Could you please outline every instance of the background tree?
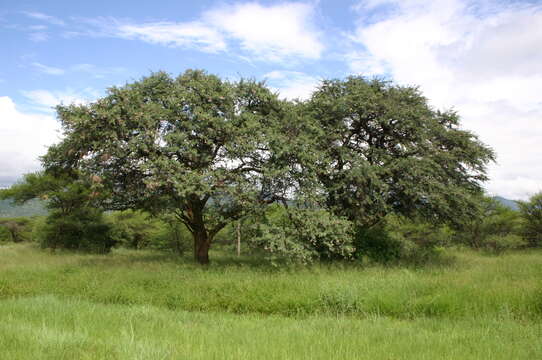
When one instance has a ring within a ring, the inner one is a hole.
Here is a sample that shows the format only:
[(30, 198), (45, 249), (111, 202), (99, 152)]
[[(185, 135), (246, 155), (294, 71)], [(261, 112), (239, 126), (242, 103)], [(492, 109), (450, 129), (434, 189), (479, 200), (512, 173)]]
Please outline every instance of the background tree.
[(539, 192), (531, 197), (528, 202), (520, 201), (518, 203), (520, 210), (521, 214), (525, 221), (524, 235), (528, 241), (530, 246), (538, 246), (542, 245), (542, 192)]
[(7, 230), (9, 234), (10, 240), (14, 242), (21, 242), (25, 240), (25, 233), (28, 232), (28, 228), (31, 223), (32, 222), (30, 218), (26, 218), (0, 218), (0, 226)]
[(112, 228), (111, 232), (116, 244), (133, 249), (142, 249), (150, 246), (153, 241), (158, 237), (157, 235), (164, 226), (158, 219), (152, 218), (149, 214), (139, 211), (128, 210), (120, 212), (115, 212), (109, 215), (108, 220)]
[(379, 222), (387, 213), (394, 213), (408, 217), (420, 217), (428, 221), (455, 221), (471, 215), (476, 209), (476, 204), (471, 195), (481, 192), (480, 183), (486, 179), (486, 165), (495, 158), (492, 150), (480, 142), (475, 135), (459, 128), (459, 116), (453, 112), (442, 112), (433, 110), (417, 88), (394, 85), (387, 81), (353, 76), (343, 80), (332, 80), (324, 81), (305, 106), (306, 110), (322, 130), (318, 143), (325, 160), (320, 168), (319, 179), (326, 193), (325, 205), (337, 214), (345, 216), (363, 227), (369, 227)]
[(173, 213), (191, 232), (194, 242), (194, 256), (198, 262), (205, 264), (209, 262), (208, 252), (214, 237), (225, 225), (274, 201), (282, 200), (295, 191), (301, 195), (301, 170), (293, 171), (291, 164), (298, 156), (307, 156), (301, 143), (306, 137), (300, 136), (301, 122), (290, 121), (286, 104), (281, 102), (263, 84), (244, 80), (232, 83), (201, 71), (189, 70), (175, 79), (161, 71), (134, 83), (109, 89), (107, 96), (89, 105), (57, 106), (58, 115), (64, 130), (64, 139), (59, 145), (51, 147), (44, 159), (44, 165), (49, 169), (66, 169), (75, 168), (90, 176), (97, 176), (110, 192), (110, 202), (105, 205), (111, 209), (143, 209), (153, 212)]
[(96, 177), (89, 178), (75, 172), (38, 172), (25, 175), (23, 180), (0, 193), (0, 197), (13, 199), (16, 204), (21, 204), (36, 198), (40, 198), (46, 202), (49, 213), (37, 237), (42, 247), (51, 248), (61, 248), (101, 252), (108, 252), (114, 244), (109, 235), (109, 227), (103, 220), (103, 216), (100, 204), (104, 195), (100, 179)]
[(500, 252), (512, 248), (518, 248), (526, 244), (522, 237), (525, 224), (520, 213), (505, 206), (494, 198), (482, 195), (477, 197), (478, 207), (476, 212), (472, 217), (465, 219), (460, 223), (455, 225), (456, 233), (455, 238), (457, 242), (467, 245), (475, 249), (482, 249)]

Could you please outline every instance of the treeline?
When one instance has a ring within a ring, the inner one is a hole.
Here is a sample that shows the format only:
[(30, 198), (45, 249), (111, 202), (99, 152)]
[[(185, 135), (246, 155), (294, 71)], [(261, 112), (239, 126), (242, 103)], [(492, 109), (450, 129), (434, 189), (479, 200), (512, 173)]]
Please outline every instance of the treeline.
[(184, 253), (188, 245), (188, 235), (185, 229), (181, 229), (177, 224), (173, 224), (164, 218), (156, 218), (142, 212), (127, 210), (126, 211), (106, 213), (90, 212), (82, 216), (59, 219), (54, 216), (38, 216), (0, 219), (0, 242), (32, 242), (45, 249), (58, 250), (70, 250), (93, 253), (107, 253), (114, 247), (120, 247), (132, 249), (153, 249), (171, 251), (180, 254)]
[[(278, 205), (271, 206), (263, 214), (242, 219), (225, 227), (216, 237), (215, 241), (223, 250), (235, 253), (240, 242), (243, 254), (258, 253), (274, 263), (291, 262), (309, 263), (313, 261), (339, 259), (360, 260), (364, 259), (385, 263), (405, 262), (410, 263), (422, 263), (437, 258), (443, 249), (450, 246), (463, 246), (495, 254), (499, 254), (507, 250), (538, 247), (542, 245), (542, 192), (525, 202), (518, 202), (520, 211), (513, 210), (489, 197), (479, 197), (477, 216), (468, 221), (456, 224), (436, 224), (391, 214), (378, 224), (369, 228), (353, 227), (331, 218), (324, 210), (311, 210), (312, 219), (307, 219), (307, 209), (293, 209)], [(152, 249), (172, 252), (181, 255), (192, 251), (192, 237), (187, 228), (173, 219), (163, 215), (157, 216), (141, 211), (128, 210), (105, 213), (89, 211), (78, 211), (76, 216), (60, 217), (56, 214), (27, 218), (5, 218), (0, 220), (0, 241), (35, 242), (43, 248), (76, 250), (80, 251), (105, 253), (116, 247), (135, 249)], [(320, 229), (313, 229), (315, 220)]]
[[(482, 183), (487, 180), (487, 165), (495, 160), (495, 153), (474, 134), (461, 128), (457, 112), (434, 110), (417, 87), (396, 85), (389, 81), (353, 76), (342, 79), (323, 80), (308, 100), (282, 100), (264, 83), (246, 79), (228, 81), (200, 70), (188, 70), (176, 77), (162, 71), (123, 86), (108, 89), (106, 96), (90, 104), (62, 106), (55, 108), (63, 130), (63, 141), (51, 146), (42, 158), (43, 173), (25, 175), (23, 181), (2, 192), (0, 197), (22, 203), (38, 197), (46, 201), (49, 213), (39, 231), (42, 247), (107, 252), (114, 246), (144, 247), (164, 243), (182, 244), (171, 240), (175, 230), (178, 236), (189, 234), (194, 258), (201, 264), (209, 264), (209, 250), (224, 239), (243, 236), (243, 244), (255, 251), (262, 251), (273, 261), (290, 260), (307, 264), (313, 261), (347, 260), (366, 257), (386, 262), (402, 259), (422, 259), (432, 256), (440, 246), (459, 243), (499, 252), (506, 248), (538, 245), (537, 224), (539, 213), (525, 205), (517, 219), (495, 204), (481, 199)], [(161, 219), (157, 228), (172, 229), (166, 240), (158, 240), (166, 231), (148, 230), (156, 219)]]

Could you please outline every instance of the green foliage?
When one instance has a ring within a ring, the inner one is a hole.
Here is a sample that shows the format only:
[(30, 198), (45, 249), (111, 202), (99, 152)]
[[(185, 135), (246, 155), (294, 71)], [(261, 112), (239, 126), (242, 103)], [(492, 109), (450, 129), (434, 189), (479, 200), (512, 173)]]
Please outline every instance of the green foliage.
[(530, 246), (542, 246), (542, 192), (534, 195), (526, 202), (519, 201), (518, 203), (522, 217), (525, 221), (524, 230), (524, 234)]
[(0, 226), (0, 242), (4, 242), (9, 241), (11, 240), (11, 236), (7, 228), (3, 226)]
[(45, 216), (40, 216), (35, 218), (32, 225), (30, 237), (33, 243), (35, 243), (39, 244), (44, 241), (43, 240), (44, 232), (43, 234), (43, 229), (45, 229), (48, 218)]
[(493, 234), (488, 236), (485, 240), (484, 248), (496, 254), (500, 254), (507, 250), (516, 249), (524, 247), (528, 244), (526, 240), (522, 237), (518, 235), (512, 234), (508, 234), (504, 235), (500, 234)]
[(49, 214), (44, 222), (40, 222), (35, 230), (35, 239), (44, 248), (58, 249), (58, 248), (105, 253), (114, 245), (114, 241), (110, 236), (110, 227), (103, 221), (102, 211), (98, 208), (105, 195), (99, 191), (102, 189), (101, 180), (95, 176), (89, 176), (73, 171), (41, 172), (26, 174), (23, 180), (1, 193), (3, 198), (11, 198), (16, 203), (22, 204), (37, 198), (47, 201), (46, 205), (49, 210)]
[(110, 222), (112, 228), (111, 235), (117, 245), (133, 249), (140, 249), (149, 247), (159, 230), (160, 225), (156, 219), (151, 219), (149, 214), (139, 211), (126, 210), (121, 212), (115, 212), (108, 217), (108, 222)]
[(486, 165), (495, 158), (492, 150), (483, 144), (472, 133), (460, 129), (458, 115), (453, 112), (434, 111), (416, 87), (395, 86), (390, 82), (376, 79), (370, 80), (357, 76), (351, 76), (344, 80), (325, 80), (313, 95), (306, 107), (311, 118), (315, 120), (321, 130), (317, 144), (323, 160), (317, 175), (326, 192), (326, 206), (334, 212), (345, 216), (363, 227), (369, 227), (381, 221), (386, 214), (393, 213), (413, 218), (420, 217), (429, 221), (457, 221), (461, 218), (469, 218), (475, 207), (471, 195), (481, 191), (480, 182), (486, 179)]
[(423, 221), (410, 220), (406, 219), (396, 218), (395, 221), (390, 221), (390, 232), (392, 236), (403, 244), (401, 257), (413, 263), (424, 263), (436, 258), (440, 254), (439, 250), (443, 247), (451, 244), (453, 236), (453, 232), (449, 227), (445, 225), (428, 223)]
[(354, 246), (356, 250), (355, 255), (359, 259), (366, 257), (374, 261), (382, 263), (388, 263), (396, 261), (402, 257), (403, 246), (399, 240), (391, 236), (388, 230), (384, 224), (379, 224), (372, 227), (356, 227)]
[(100, 253), (107, 253), (115, 244), (115, 240), (111, 235), (111, 226), (104, 221), (102, 212), (98, 210), (89, 208), (79, 208), (66, 215), (60, 212), (54, 211), (48, 216), (42, 226), (36, 230), (36, 239), (42, 248), (75, 250), (82, 251)]
[(21, 217), (19, 218), (0, 218), (0, 229), (2, 230), (0, 233), (0, 241), (8, 241), (17, 242), (28, 241), (31, 237), (31, 230), (33, 225), (34, 219), (25, 217)]
[(160, 222), (161, 224), (159, 233), (155, 242), (153, 242), (155, 248), (163, 250), (171, 251), (179, 255), (183, 254), (192, 247), (193, 249), (193, 239), (192, 235), (186, 226), (176, 218), (170, 214), (163, 214), (160, 218)]
[(269, 254), (268, 258), (274, 262), (281, 259), (285, 259), (301, 263), (309, 263), (315, 260), (347, 259), (351, 258), (354, 248), (352, 243), (353, 237), (352, 225), (348, 220), (339, 218), (324, 210), (292, 208), (286, 209), (280, 206), (275, 206), (268, 212), (261, 222), (253, 224), (250, 241), (252, 245), (265, 250)]
[(95, 208), (99, 207), (104, 198), (105, 193), (99, 191), (103, 189), (100, 178), (94, 175), (92, 176), (70, 170), (71, 171), (40, 172), (25, 174), (22, 180), (0, 193), (1, 198), (6, 199), (11, 199), (16, 204), (24, 204), (36, 199), (40, 199), (46, 202), (47, 209), (54, 211), (60, 214), (65, 215), (84, 207)]
[[(214, 236), (229, 223), (280, 197), (298, 183), (289, 165), (302, 153), (294, 132), (303, 127), (302, 122), (287, 118), (283, 105), (272, 92), (261, 83), (243, 80), (233, 83), (201, 71), (188, 70), (176, 78), (160, 72), (121, 87), (110, 88), (106, 97), (88, 105), (58, 106), (57, 112), (64, 129), (64, 139), (59, 145), (51, 147), (44, 159), (46, 169), (76, 169), (99, 177), (110, 192), (109, 209), (141, 209), (172, 214), (190, 230), (194, 239), (196, 258), (202, 263), (208, 263), (208, 250)], [(291, 129), (289, 140), (276, 128)]]
[(526, 244), (518, 238), (522, 236), (522, 230), (524, 226), (520, 213), (509, 208), (503, 205), (498, 201), (492, 198), (484, 196), (477, 197), (478, 207), (477, 211), (473, 217), (456, 226), (454, 241), (459, 243), (464, 244), (476, 249), (485, 249), (498, 253), (506, 248), (520, 247)]
[(122, 211), (114, 212), (108, 216), (107, 221), (111, 227), (111, 236), (114, 240), (117, 246), (133, 249), (156, 249), (172, 251), (180, 255), (184, 253), (188, 248), (190, 235), (186, 227), (172, 216), (163, 215), (159, 217), (155, 217), (148, 213), (141, 211), (126, 210)]
[(403, 262), (409, 264), (422, 264), (435, 259), (440, 254), (439, 250), (445, 246), (450, 245), (453, 237), (453, 231), (448, 227), (444, 225), (437, 225), (417, 220), (413, 220), (398, 216), (388, 215), (384, 222), (369, 228), (358, 227), (356, 233), (356, 239), (355, 244), (357, 257), (367, 257), (375, 261), (384, 263), (399, 262)]
[[(294, 201), (308, 208), (326, 209), (297, 215), (300, 209), (290, 212), (283, 228), (261, 227), (258, 239), (269, 244), (275, 253), (294, 252), (301, 259), (347, 257), (352, 251), (348, 234), (351, 230), (345, 219), (363, 228), (368, 228), (392, 213), (429, 222), (457, 222), (472, 215), (476, 207), (471, 196), (481, 191), (480, 182), (486, 180), (486, 165), (495, 158), (493, 152), (468, 131), (461, 130), (457, 113), (434, 111), (417, 88), (398, 86), (390, 82), (353, 76), (343, 80), (325, 80), (307, 103), (281, 101), (264, 84), (245, 80), (230, 82), (200, 70), (188, 70), (175, 78), (161, 71), (124, 86), (110, 88), (106, 96), (91, 104), (56, 107), (64, 132), (63, 142), (50, 148), (42, 162), (49, 173), (77, 174), (79, 179), (97, 179), (90, 184), (107, 209), (142, 209), (155, 214), (169, 214), (187, 227), (193, 238), (195, 258), (202, 264), (209, 263), (208, 253), (214, 237), (231, 222), (263, 212), (270, 203)], [(295, 226), (308, 229), (293, 236)], [(341, 234), (335, 221), (346, 226)], [(407, 240), (420, 248), (419, 239)], [(336, 244), (345, 245), (340, 252)]]

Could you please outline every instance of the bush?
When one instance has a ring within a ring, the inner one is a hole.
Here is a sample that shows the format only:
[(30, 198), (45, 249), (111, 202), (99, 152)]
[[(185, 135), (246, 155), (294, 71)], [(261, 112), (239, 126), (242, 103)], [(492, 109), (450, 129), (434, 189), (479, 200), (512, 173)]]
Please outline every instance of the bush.
[(52, 212), (36, 231), (37, 240), (42, 248), (59, 249), (66, 249), (84, 251), (99, 253), (106, 253), (110, 251), (111, 247), (115, 245), (115, 242), (111, 235), (111, 226), (105, 222), (101, 211), (94, 209), (86, 208), (82, 208), (67, 215), (62, 216), (59, 212)]
[(321, 210), (292, 208), (287, 210), (280, 206), (276, 206), (271, 208), (261, 222), (253, 223), (251, 231), (251, 245), (263, 249), (268, 253), (268, 257), (272, 262), (282, 259), (302, 263), (310, 263), (316, 260), (347, 259), (351, 258), (354, 251), (353, 240), (353, 226), (348, 220), (336, 217), (327, 211)]
[(37, 217), (33, 223), (31, 231), (31, 235), (30, 237), (32, 242), (37, 242), (35, 243), (41, 244), (43, 240), (44, 234), (44, 230), (47, 223), (47, 217), (45, 216), (39, 216), (41, 217)]
[(111, 235), (117, 245), (133, 249), (140, 249), (149, 247), (159, 230), (160, 225), (156, 219), (152, 219), (149, 214), (139, 211), (128, 210), (120, 212), (116, 212), (110, 215), (107, 220), (111, 227)]
[(457, 227), (454, 239), (455, 242), (466, 245), (475, 249), (487, 250), (496, 253), (501, 253), (499, 249), (503, 246), (508, 249), (514, 246), (521, 247), (526, 245), (525, 241), (520, 241), (524, 226), (524, 222), (520, 213), (504, 206), (494, 199), (487, 197), (482, 197), (479, 203), (478, 215), (470, 220), (461, 224)]
[(177, 219), (170, 215), (163, 215), (159, 217), (155, 217), (143, 211), (126, 210), (112, 213), (108, 216), (107, 221), (111, 227), (111, 236), (114, 240), (117, 246), (133, 249), (139, 249), (150, 248), (154, 249), (172, 251), (178, 254), (183, 254), (188, 248), (190, 235), (185, 225), (181, 224)]
[(374, 261), (382, 263), (389, 263), (397, 260), (402, 257), (404, 245), (397, 239), (390, 235), (385, 225), (381, 224), (370, 228), (360, 227), (356, 227), (354, 244), (355, 248), (355, 257), (360, 259), (365, 256)]
[(31, 239), (31, 231), (33, 224), (33, 218), (25, 217), (19, 217), (17, 218), (0, 218), (0, 241), (5, 241), (20, 242), (27, 241)]
[(364, 228), (360, 227), (356, 229), (355, 244), (357, 257), (361, 258), (365, 256), (374, 261), (384, 263), (388, 263), (402, 261), (410, 263), (424, 263), (438, 256), (440, 247), (450, 244), (453, 234), (452, 230), (448, 227), (444, 225), (436, 225), (420, 221), (415, 221), (396, 216), (390, 215), (381, 224), (368, 228)]
[(185, 225), (178, 222), (178, 220), (168, 215), (163, 215), (157, 223), (158, 225), (158, 229), (154, 236), (153, 240), (151, 241), (150, 246), (159, 250), (171, 251), (179, 255), (181, 255), (191, 248), (191, 243), (192, 237)]
[(528, 202), (518, 202), (521, 214), (525, 222), (523, 232), (527, 241), (529, 246), (536, 247), (542, 245), (542, 191), (540, 193), (533, 195)]
[(4, 242), (11, 241), (11, 236), (8, 230), (5, 226), (0, 226), (0, 242)]
[(527, 241), (518, 235), (510, 234), (505, 235), (491, 235), (486, 238), (485, 245), (485, 249), (496, 254), (500, 254), (507, 250), (516, 249), (523, 247), (527, 245)]

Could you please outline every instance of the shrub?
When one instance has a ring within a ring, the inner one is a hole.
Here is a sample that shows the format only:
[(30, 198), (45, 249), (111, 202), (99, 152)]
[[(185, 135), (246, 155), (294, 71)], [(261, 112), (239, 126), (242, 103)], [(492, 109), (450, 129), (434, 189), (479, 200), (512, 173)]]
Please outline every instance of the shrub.
[(510, 234), (502, 235), (494, 234), (487, 237), (485, 241), (485, 249), (496, 254), (500, 254), (507, 250), (515, 249), (523, 247), (527, 245), (527, 241), (518, 235)]
[(510, 249), (515, 243), (518, 247), (527, 244), (523, 241), (518, 241), (521, 237), (524, 224), (520, 213), (504, 206), (494, 199), (487, 197), (482, 197), (479, 203), (478, 215), (474, 217), (470, 220), (458, 225), (454, 238), (455, 242), (469, 246), (475, 249), (483, 249), (498, 253), (502, 252), (496, 248), (500, 248), (500, 244)]
[(424, 263), (438, 256), (440, 247), (450, 244), (453, 234), (452, 230), (448, 227), (444, 225), (436, 225), (421, 221), (417, 221), (411, 220), (401, 217), (390, 215), (384, 221), (377, 225), (370, 228), (364, 228), (360, 227), (356, 229), (355, 244), (357, 257), (361, 258), (365, 256), (374, 261), (385, 263), (404, 261), (410, 263)]
[(0, 226), (0, 242), (6, 242), (11, 240), (11, 236), (8, 230), (5, 226)]
[(155, 223), (158, 225), (156, 233), (153, 234), (154, 237), (150, 243), (150, 246), (156, 249), (168, 251), (171, 251), (179, 255), (184, 254), (191, 246), (192, 237), (185, 225), (174, 219), (169, 215), (164, 215)]
[(266, 251), (271, 262), (281, 259), (302, 263), (310, 263), (316, 260), (347, 259), (352, 257), (354, 251), (353, 240), (353, 226), (347, 219), (339, 218), (324, 210), (292, 208), (288, 210), (276, 205), (269, 210), (262, 221), (253, 223), (251, 231), (251, 244)]
[(33, 218), (23, 217), (19, 217), (17, 218), (0, 218), (0, 241), (8, 241), (17, 242), (28, 241), (31, 237), (31, 231), (33, 222)]
[(523, 232), (528, 243), (528, 245), (533, 247), (542, 245), (542, 191), (540, 193), (533, 195), (528, 202), (518, 202), (521, 214), (525, 222)]
[(52, 212), (46, 219), (42, 226), (36, 230), (37, 239), (42, 248), (77, 250), (100, 253), (108, 253), (115, 242), (111, 235), (111, 226), (105, 222), (101, 211), (94, 209), (86, 208), (82, 208), (67, 215), (62, 216), (57, 212)]
[(403, 249), (404, 245), (397, 239), (390, 235), (385, 225), (381, 224), (370, 228), (360, 227), (356, 227), (354, 244), (355, 248), (355, 256), (360, 259), (365, 256), (374, 261), (383, 263), (387, 263), (398, 260), (402, 257)]
[(152, 219), (149, 214), (139, 211), (128, 210), (120, 212), (116, 212), (110, 215), (107, 220), (111, 227), (111, 235), (117, 245), (133, 249), (141, 249), (149, 246), (160, 229), (160, 224), (156, 219)]

